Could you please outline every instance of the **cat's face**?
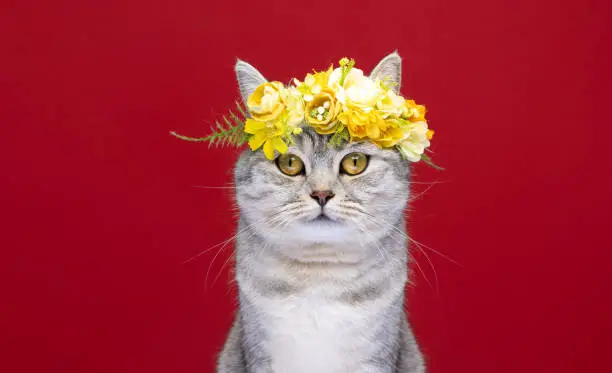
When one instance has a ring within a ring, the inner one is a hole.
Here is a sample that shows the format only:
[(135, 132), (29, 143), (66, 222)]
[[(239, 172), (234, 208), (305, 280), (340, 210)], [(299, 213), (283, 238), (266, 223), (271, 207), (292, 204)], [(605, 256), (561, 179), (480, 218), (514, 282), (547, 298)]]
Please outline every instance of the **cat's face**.
[[(287, 257), (307, 261), (344, 261), (359, 260), (369, 254), (377, 241), (397, 227), (398, 223), (403, 222), (403, 212), (409, 196), (409, 164), (394, 150), (382, 150), (370, 142), (347, 144), (338, 149), (327, 146), (329, 136), (320, 135), (306, 125), (303, 133), (295, 138), (295, 143), (284, 157), (270, 162), (261, 151), (252, 152), (246, 149), (236, 164), (235, 177), (237, 202), (243, 219), (245, 234), (255, 233)], [(267, 81), (255, 68), (240, 60), (235, 66), (241, 94), (245, 103), (258, 85)], [(401, 58), (394, 53), (382, 60), (372, 71), (370, 78), (389, 79), (394, 89), (399, 90), (401, 78)], [(353, 172), (343, 172), (343, 159), (348, 159), (344, 168), (350, 167), (353, 161)], [(289, 163), (286, 157), (293, 157)], [(302, 164), (303, 170), (297, 169)]]
[[(238, 205), (248, 227), (274, 246), (283, 248), (285, 254), (296, 259), (305, 259), (300, 248), (311, 245), (352, 247), (356, 251), (363, 250), (389, 232), (401, 218), (409, 195), (409, 166), (396, 151), (380, 149), (368, 142), (349, 144), (339, 149), (327, 147), (328, 136), (322, 136), (311, 130), (305, 130), (303, 134), (296, 137), (296, 144), (290, 148), (288, 154), (299, 159), (292, 158), (290, 169), (286, 157), (284, 165), (279, 158), (272, 161), (266, 159), (262, 152), (244, 151), (236, 166), (235, 177)], [(304, 169), (299, 171), (300, 159)]]

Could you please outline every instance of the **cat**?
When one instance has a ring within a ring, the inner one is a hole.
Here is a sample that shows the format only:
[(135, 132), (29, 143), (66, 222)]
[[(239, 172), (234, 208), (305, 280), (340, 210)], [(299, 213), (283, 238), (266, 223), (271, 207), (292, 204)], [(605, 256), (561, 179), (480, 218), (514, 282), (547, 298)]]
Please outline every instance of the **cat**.
[[(239, 210), (238, 232), (236, 238), (235, 269), (238, 288), (239, 308), (217, 363), (217, 373), (425, 373), (424, 359), (407, 320), (404, 307), (408, 270), (408, 259), (404, 212), (409, 196), (410, 165), (396, 150), (381, 150), (370, 142), (349, 143), (337, 148), (328, 146), (329, 136), (319, 134), (306, 126), (282, 160), (292, 171), (283, 173), (280, 162), (266, 159), (261, 151), (245, 150), (239, 157), (234, 170), (236, 200)], [(245, 103), (256, 87), (267, 81), (252, 65), (238, 59), (235, 69), (241, 95)], [(370, 74), (370, 78), (389, 78), (399, 92), (401, 76), (401, 57), (394, 52), (380, 61)], [(342, 171), (343, 167), (363, 166), (365, 161), (365, 169), (354, 175)], [(301, 165), (301, 173), (290, 176)]]

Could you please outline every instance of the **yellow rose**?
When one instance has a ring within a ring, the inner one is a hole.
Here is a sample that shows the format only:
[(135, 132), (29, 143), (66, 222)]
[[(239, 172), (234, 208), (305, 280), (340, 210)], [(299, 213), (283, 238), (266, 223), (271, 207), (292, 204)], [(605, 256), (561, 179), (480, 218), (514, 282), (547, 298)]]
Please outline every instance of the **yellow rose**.
[(317, 133), (322, 134), (330, 134), (335, 132), (339, 123), (336, 119), (341, 107), (340, 103), (336, 101), (334, 93), (331, 89), (325, 87), (318, 95), (314, 96), (311, 101), (307, 102), (305, 110), (306, 112), (306, 119), (309, 124), (314, 127)]
[(268, 121), (273, 120), (278, 117), (285, 107), (281, 99), (281, 92), (284, 88), (281, 82), (266, 82), (257, 87), (255, 91), (250, 95), (247, 101), (247, 105), (251, 114), (252, 118), (258, 121)]
[(398, 145), (400, 152), (409, 160), (413, 162), (418, 162), (423, 154), (425, 149), (430, 146), (430, 141), (433, 131), (429, 130), (426, 121), (418, 121), (410, 124), (404, 128), (404, 137)]
[(387, 126), (383, 118), (375, 111), (368, 112), (357, 109), (353, 109), (346, 107), (343, 112), (338, 115), (338, 120), (346, 126), (352, 138), (363, 139), (367, 138), (372, 139), (379, 139), (381, 132), (381, 128), (384, 130)]
[(420, 121), (424, 121), (425, 119), (426, 110), (425, 106), (416, 104), (414, 100), (405, 100), (405, 104), (403, 109), (402, 116), (406, 119), (413, 122)]

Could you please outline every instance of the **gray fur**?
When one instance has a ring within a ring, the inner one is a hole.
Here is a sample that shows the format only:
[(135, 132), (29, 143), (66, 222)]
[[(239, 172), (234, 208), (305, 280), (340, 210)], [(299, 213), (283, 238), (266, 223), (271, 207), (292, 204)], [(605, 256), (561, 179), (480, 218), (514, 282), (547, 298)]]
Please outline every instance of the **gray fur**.
[[(407, 242), (403, 212), (409, 196), (409, 164), (394, 151), (380, 149), (370, 143), (349, 144), (338, 150), (327, 146), (328, 137), (317, 134), (310, 129), (306, 129), (289, 151), (304, 161), (306, 174), (293, 177), (282, 174), (274, 162), (266, 159), (261, 151), (253, 152), (247, 150), (240, 156), (235, 169), (236, 199), (241, 212), (236, 240), (236, 275), (239, 291), (239, 308), (217, 365), (218, 373), (354, 373), (421, 373), (425, 371), (423, 359), (407, 320), (404, 308), (404, 293), (407, 280)], [(369, 166), (361, 175), (351, 176), (338, 173), (342, 156), (357, 151), (370, 155)], [(323, 209), (334, 221), (312, 222), (322, 209), (309, 195), (314, 190), (332, 190), (335, 195)], [(305, 315), (314, 320), (306, 326), (288, 330), (282, 327)], [(305, 356), (298, 346), (309, 346), (318, 356)], [(296, 361), (287, 360), (287, 356), (295, 356)], [(289, 371), (285, 370), (287, 366), (297, 367)], [(329, 336), (329, 329), (338, 332)], [(381, 71), (391, 71), (383, 66)]]
[(377, 66), (373, 69), (370, 75), (371, 78), (375, 79), (377, 78), (382, 80), (387, 79), (393, 83), (391, 87), (396, 93), (400, 93), (399, 92), (401, 85), (401, 58), (397, 52), (393, 52), (381, 60)]
[(259, 85), (266, 82), (266, 80), (262, 74), (256, 69), (252, 66), (246, 62), (238, 60), (235, 66), (235, 70), (239, 86), (239, 90), (242, 98), (246, 104), (248, 98), (254, 91)]

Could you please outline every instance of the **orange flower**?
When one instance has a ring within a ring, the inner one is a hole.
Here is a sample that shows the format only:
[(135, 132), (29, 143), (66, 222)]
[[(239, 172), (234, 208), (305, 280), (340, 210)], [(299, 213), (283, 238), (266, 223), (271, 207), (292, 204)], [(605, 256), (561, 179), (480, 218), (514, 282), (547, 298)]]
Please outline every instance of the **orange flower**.
[(425, 120), (426, 108), (425, 106), (416, 104), (414, 100), (405, 100), (404, 109), (402, 114), (404, 118), (412, 122), (423, 121)]

